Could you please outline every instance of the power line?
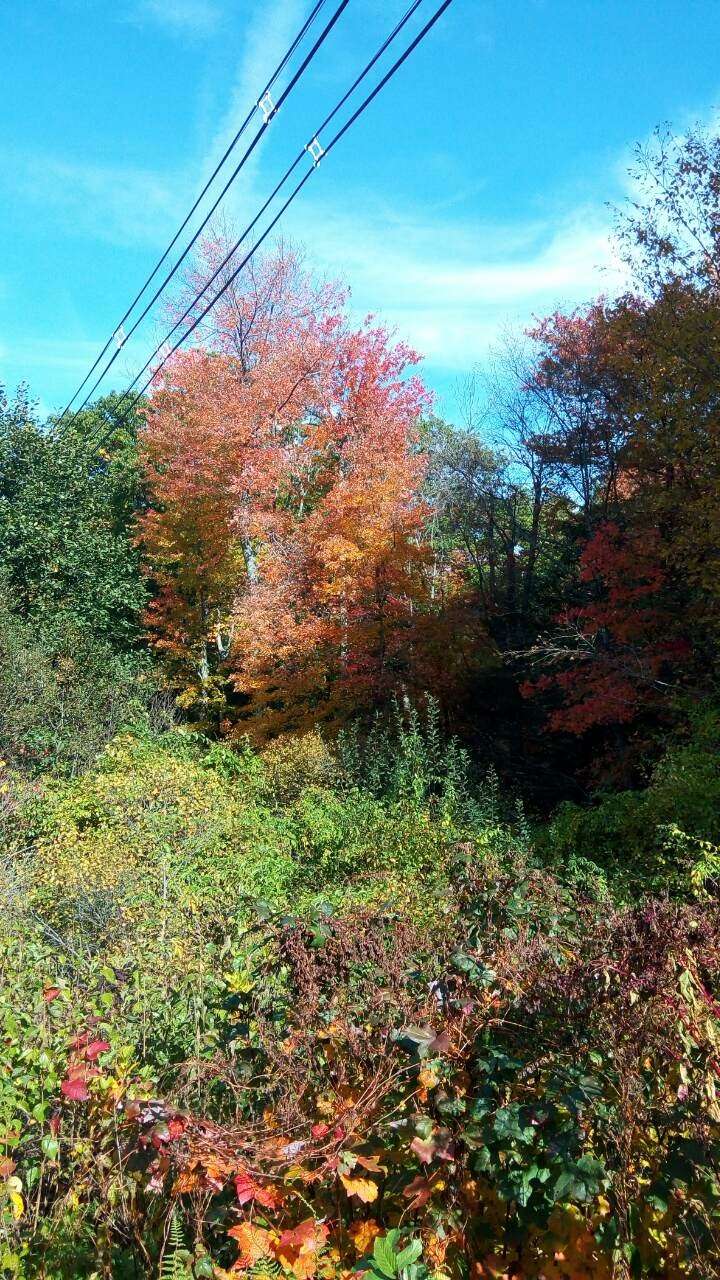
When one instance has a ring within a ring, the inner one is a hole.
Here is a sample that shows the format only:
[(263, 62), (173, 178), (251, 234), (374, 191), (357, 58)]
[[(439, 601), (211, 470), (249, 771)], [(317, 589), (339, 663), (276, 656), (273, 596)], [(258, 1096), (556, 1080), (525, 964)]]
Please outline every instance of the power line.
[[(120, 420), (97, 442), (101, 446), (112, 432), (125, 423), (136, 405), (167, 362), (192, 334), (234, 281), (264, 242), (303, 188), (318, 166), (318, 160), (314, 159), (311, 167), (296, 185), (277, 213), (250, 250), (185, 332), (181, 335), (134, 397)], [(399, 70), (449, 7), (453, 0), (443, 0), (424, 26), (373, 89), (321, 151), (323, 156), (328, 155)], [(312, 141), (318, 142), (317, 134)]]
[[(84, 407), (116, 360), (122, 348), (145, 318), (187, 256), (232, 184), (236, 179), (271, 122), (301, 77), (350, 1), (342, 1), (314, 44), (276, 103), (272, 101), (270, 91), (327, 0), (316, 0), (314, 7), (261, 93), (257, 103), (251, 109), (175, 235), (132, 302), (58, 420), (58, 426), (103, 359), (116, 336), (121, 335), (116, 350), (74, 414), (71, 422)], [(123, 327), (191, 219), (220, 170), (246, 130), (258, 107), (262, 110), (264, 118), (261, 126), (206, 216), (179, 258), (168, 273), (128, 332), (124, 334)]]
[(117, 348), (91, 387), (70, 421), (70, 425), (85, 406), (99, 386), (119, 355), (123, 345), (133, 335), (184, 261), (264, 134), (274, 116), (286, 100), (347, 6), (350, 0), (342, 0), (336, 10), (285, 89), (276, 104), (270, 99), (268, 105), (264, 110), (264, 121), (223, 188), (180, 256), (176, 261)]
[[(302, 148), (255, 216), (242, 233), (195, 297), (152, 353), (125, 392), (117, 408), (126, 400), (143, 375), (190, 314), (245, 241), (308, 152), (309, 145)], [(314, 132), (311, 141), (315, 141), (339, 112), (421, 5), (424, 0), (414, 0), (401, 19), (332, 110)]]

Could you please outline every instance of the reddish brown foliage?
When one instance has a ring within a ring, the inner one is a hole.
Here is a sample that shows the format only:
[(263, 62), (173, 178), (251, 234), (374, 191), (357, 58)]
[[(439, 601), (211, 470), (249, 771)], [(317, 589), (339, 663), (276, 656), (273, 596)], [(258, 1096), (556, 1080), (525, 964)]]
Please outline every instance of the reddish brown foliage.
[(418, 358), (405, 345), (393, 344), (380, 326), (349, 327), (338, 290), (313, 287), (290, 254), (267, 262), (242, 295), (234, 295), (216, 319), (210, 347), (176, 357), (153, 396), (144, 449), (153, 506), (143, 520), (143, 537), (159, 586), (148, 618), (159, 647), (165, 651), (186, 705), (212, 702), (215, 672), (249, 703), (252, 728), (262, 734), (345, 712), (381, 699), (417, 677), (439, 648), (432, 620), (453, 589), (452, 571), (433, 575), (421, 536), (427, 513), (419, 495), (425, 466), (418, 444), (418, 423), (428, 398), (418, 378), (407, 375)]

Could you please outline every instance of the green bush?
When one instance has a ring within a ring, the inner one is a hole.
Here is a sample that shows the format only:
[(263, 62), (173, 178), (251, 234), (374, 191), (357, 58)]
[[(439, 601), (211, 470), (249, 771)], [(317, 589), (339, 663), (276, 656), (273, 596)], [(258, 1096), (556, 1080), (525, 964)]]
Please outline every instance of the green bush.
[[(428, 1259), (430, 1274), (460, 1279), (474, 1262), (479, 1273), (607, 1280), (619, 1274), (712, 1280), (720, 1257), (716, 1060), (718, 1018), (706, 995), (716, 982), (720, 955), (717, 912), (662, 903), (620, 912), (566, 890), (549, 874), (533, 872), (518, 852), (495, 867), (469, 846), (455, 851), (445, 909), (424, 922), (386, 906), (293, 914), (259, 910), (220, 943), (198, 942), (171, 978), (159, 936), (149, 930), (144, 948), (123, 934), (99, 956), (53, 945), (40, 924), (0, 941), (0, 1118), (22, 1212), (4, 1225), (8, 1275), (55, 1280), (100, 1274), (154, 1276), (174, 1219), (173, 1252), (194, 1258), (196, 1276), (232, 1274), (243, 1222), (257, 1229), (266, 1268), (314, 1219), (324, 1246), (320, 1263), (292, 1253), (285, 1271), (298, 1279), (336, 1276), (383, 1261), (390, 1277), (388, 1250)], [(83, 1064), (87, 1034), (100, 1042), (97, 1071), (77, 1102), (63, 1093), (75, 1061)]]
[(618, 893), (631, 897), (641, 892), (671, 893), (679, 896), (695, 894), (700, 888), (698, 871), (705, 865), (708, 879), (715, 875), (710, 847), (720, 843), (720, 711), (712, 705), (694, 711), (686, 738), (670, 744), (660, 762), (654, 767), (645, 790), (619, 792), (602, 797), (593, 807), (585, 808), (566, 802), (549, 825), (538, 833), (539, 848), (554, 865), (571, 868), (586, 862), (602, 869)]
[(123, 725), (141, 722), (158, 726), (169, 723), (171, 713), (148, 660), (140, 655), (116, 652), (107, 642), (93, 637), (68, 618), (56, 618), (52, 625), (27, 621), (0, 606), (0, 752), (8, 764), (30, 776), (53, 771), (60, 774), (76, 774), (86, 768)]
[(321, 762), (321, 776), (337, 778), (336, 786), (302, 785), (297, 762), (306, 759), (308, 745), (260, 757), (175, 731), (159, 735), (129, 731), (116, 736), (89, 771), (73, 779), (49, 778), (8, 821), (15, 827), (14, 844), (25, 852), (16, 861), (23, 892), (38, 913), (74, 945), (94, 950), (131, 931), (140, 947), (149, 928), (157, 931), (183, 955), (199, 936), (207, 940), (231, 929), (243, 904), (262, 899), (281, 909), (311, 909), (320, 899), (334, 903), (375, 902), (392, 894), (421, 912), (428, 910), (447, 882), (447, 867), (457, 843), (472, 837), (486, 858), (509, 847), (518, 837), (496, 820), (480, 818), (473, 825), (466, 813), (453, 813), (442, 797), (398, 791), (384, 797), (351, 782), (326, 750), (310, 752), (313, 763)]
[(174, 732), (156, 737), (127, 732), (109, 744), (93, 769), (76, 779), (49, 780), (20, 818), (18, 839), (32, 845), (32, 857), (25, 859), (26, 894), (36, 910), (75, 945), (95, 949), (131, 932), (139, 949), (150, 934), (161, 937), (183, 958), (199, 938), (210, 938), (235, 917), (241, 899), (248, 897), (290, 898), (298, 877), (291, 826), (263, 801), (255, 765), (215, 746), (210, 753), (188, 736)]

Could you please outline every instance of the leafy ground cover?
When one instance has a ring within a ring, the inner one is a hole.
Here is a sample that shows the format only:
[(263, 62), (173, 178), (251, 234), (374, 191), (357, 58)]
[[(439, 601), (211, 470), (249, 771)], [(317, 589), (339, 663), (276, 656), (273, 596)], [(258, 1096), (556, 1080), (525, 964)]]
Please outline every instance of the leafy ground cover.
[(710, 1277), (720, 1262), (720, 1110), (716, 1094), (720, 1024), (720, 919), (706, 888), (681, 901), (648, 898), (631, 906), (617, 905), (599, 868), (558, 877), (534, 855), (523, 815), (505, 816), (494, 782), (471, 788), (459, 753), (414, 721), (390, 741), (378, 732), (365, 760), (350, 737), (331, 751), (318, 735), (273, 745), (263, 758), (181, 735), (121, 734), (86, 774), (33, 786), (7, 804), (7, 836), (13, 846), (0, 933), (2, 975), (0, 1119), (4, 1273), (10, 1276), (338, 1276), (359, 1270), (383, 1278), (443, 1276), (603, 1277), (618, 1274)]

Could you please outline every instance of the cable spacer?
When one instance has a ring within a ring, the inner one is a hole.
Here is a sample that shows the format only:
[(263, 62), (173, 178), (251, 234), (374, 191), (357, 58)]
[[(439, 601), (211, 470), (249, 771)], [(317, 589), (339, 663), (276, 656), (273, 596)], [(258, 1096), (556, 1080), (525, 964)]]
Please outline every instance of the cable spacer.
[(322, 158), (326, 153), (320, 142), (316, 135), (306, 146), (305, 149), (311, 157), (313, 162), (314, 168), (318, 166)]
[(123, 325), (120, 325), (113, 335), (118, 350), (120, 350), (125, 343), (127, 338)]
[(269, 89), (258, 102), (257, 105), (263, 114), (264, 124), (267, 124), (277, 110)]

